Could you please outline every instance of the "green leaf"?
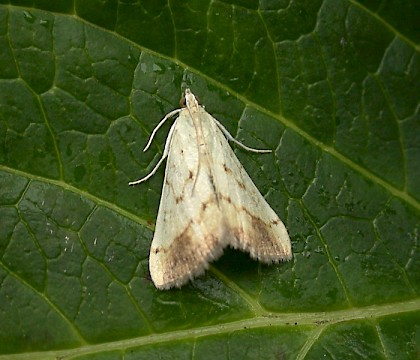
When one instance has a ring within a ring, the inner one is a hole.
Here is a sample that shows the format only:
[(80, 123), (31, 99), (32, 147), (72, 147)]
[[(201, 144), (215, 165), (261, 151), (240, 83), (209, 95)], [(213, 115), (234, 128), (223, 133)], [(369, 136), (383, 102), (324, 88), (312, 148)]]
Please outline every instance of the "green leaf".
[[(416, 358), (420, 353), (420, 119), (419, 114), (420, 68), (418, 20), (419, 8), (415, 0), (396, 2), (327, 0), (297, 1), (264, 0), (208, 1), (70, 1), (14, 0), (0, 2), (0, 88), (0, 359), (230, 358), (239, 359), (308, 359), (331, 358), (401, 359)], [(161, 155), (169, 125), (164, 126), (148, 153), (141, 152), (151, 131), (163, 116), (177, 106), (183, 89), (189, 86), (211, 114), (223, 123), (236, 138), (249, 146), (275, 149), (271, 155), (255, 154), (234, 150), (264, 196), (287, 225), (293, 244), (293, 261), (267, 267), (230, 248), (204, 275), (178, 290), (157, 291), (148, 275), (148, 253), (159, 203), (164, 168), (146, 183), (130, 189), (126, 184), (148, 173)]]

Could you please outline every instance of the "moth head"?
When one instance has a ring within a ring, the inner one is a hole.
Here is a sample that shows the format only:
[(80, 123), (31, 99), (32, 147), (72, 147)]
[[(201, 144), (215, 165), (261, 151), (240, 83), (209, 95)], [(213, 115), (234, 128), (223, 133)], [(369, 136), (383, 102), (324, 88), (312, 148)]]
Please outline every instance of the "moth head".
[(199, 103), (197, 99), (193, 93), (191, 92), (189, 88), (188, 87), (185, 91), (185, 95), (181, 98), (180, 102), (180, 106), (183, 107), (191, 108), (195, 106), (196, 107), (198, 107)]

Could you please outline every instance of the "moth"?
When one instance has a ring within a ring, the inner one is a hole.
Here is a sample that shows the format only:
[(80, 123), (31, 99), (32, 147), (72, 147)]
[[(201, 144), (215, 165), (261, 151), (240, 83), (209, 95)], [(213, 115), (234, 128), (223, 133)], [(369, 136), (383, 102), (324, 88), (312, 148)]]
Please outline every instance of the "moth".
[(155, 174), (160, 165), (167, 157), (167, 162), (163, 187), (149, 259), (149, 267), (152, 280), (158, 289), (168, 289), (174, 287), (180, 287), (206, 270), (210, 262), (218, 258), (226, 246), (248, 252), (252, 258), (268, 264), (291, 259), (292, 255), (290, 238), (285, 226), (260, 193), (235, 155), (227, 140), (229, 140), (246, 150), (258, 153), (268, 153), (272, 150), (259, 150), (248, 147), (233, 138), (221, 123), (213, 117), (200, 105), (192, 92), (186, 88), (185, 93), (185, 107), (169, 112), (159, 123), (152, 132), (144, 151), (149, 148), (156, 133), (166, 120), (174, 116), (178, 115), (168, 134), (162, 157), (148, 175), (128, 185), (136, 185), (145, 181)]

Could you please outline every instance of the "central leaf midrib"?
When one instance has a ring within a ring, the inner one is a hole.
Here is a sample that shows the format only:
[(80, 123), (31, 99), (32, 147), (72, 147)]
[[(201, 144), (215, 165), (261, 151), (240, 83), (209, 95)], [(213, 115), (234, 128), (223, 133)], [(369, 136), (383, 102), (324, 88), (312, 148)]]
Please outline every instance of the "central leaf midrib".
[(54, 358), (57, 356), (64, 358), (84, 355), (107, 351), (123, 350), (132, 347), (178, 341), (196, 339), (202, 337), (232, 333), (243, 330), (252, 329), (285, 326), (303, 326), (316, 328), (323, 327), (324, 332), (327, 327), (343, 322), (364, 319), (377, 319), (386, 316), (416, 311), (420, 311), (420, 299), (414, 299), (395, 303), (378, 305), (327, 312), (297, 313), (267, 313), (263, 316), (254, 317), (244, 320), (228, 323), (190, 329), (150, 335), (136, 338), (88, 346), (84, 346), (70, 350), (54, 351), (0, 356), (0, 360), (6, 359), (37, 359)]

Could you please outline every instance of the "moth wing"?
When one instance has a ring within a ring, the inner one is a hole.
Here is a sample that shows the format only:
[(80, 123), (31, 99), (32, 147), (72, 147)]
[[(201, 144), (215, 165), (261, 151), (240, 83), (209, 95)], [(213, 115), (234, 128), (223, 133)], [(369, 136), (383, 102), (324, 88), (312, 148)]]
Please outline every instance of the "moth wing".
[[(289, 260), (292, 256), (290, 239), (287, 231), (283, 223), (261, 194), (237, 158), (223, 134), (219, 131), (214, 131), (212, 148), (215, 150), (210, 151), (212, 166), (215, 175), (215, 179), (220, 195), (222, 211), (227, 223), (227, 233), (229, 233), (228, 243), (234, 247), (250, 253), (251, 257), (265, 263), (269, 263)], [(213, 127), (218, 126), (212, 121)], [(211, 118), (211, 114), (206, 114)]]
[[(180, 114), (176, 121), (166, 165), (165, 176), (154, 236), (150, 250), (149, 265), (151, 277), (156, 287), (160, 289), (167, 289), (173, 287), (179, 287), (194, 277), (202, 273), (207, 268), (210, 261), (220, 256), (227, 243), (223, 215), (217, 205), (216, 195), (208, 176), (211, 171), (208, 167), (206, 162), (202, 162), (198, 166), (199, 156), (201, 161), (205, 144), (200, 156), (197, 149), (197, 135), (189, 113), (186, 108)], [(207, 130), (207, 125), (203, 122), (203, 127)], [(198, 168), (200, 170), (196, 179)]]

